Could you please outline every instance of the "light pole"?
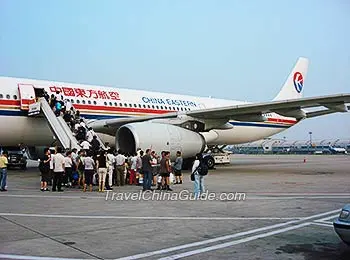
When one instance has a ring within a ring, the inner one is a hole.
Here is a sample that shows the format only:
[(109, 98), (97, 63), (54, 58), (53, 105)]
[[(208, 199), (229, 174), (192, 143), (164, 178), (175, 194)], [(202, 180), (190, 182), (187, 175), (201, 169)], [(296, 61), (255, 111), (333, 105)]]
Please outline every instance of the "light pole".
[(312, 144), (312, 133), (311, 130), (309, 133), (310, 137), (310, 152), (311, 154)]

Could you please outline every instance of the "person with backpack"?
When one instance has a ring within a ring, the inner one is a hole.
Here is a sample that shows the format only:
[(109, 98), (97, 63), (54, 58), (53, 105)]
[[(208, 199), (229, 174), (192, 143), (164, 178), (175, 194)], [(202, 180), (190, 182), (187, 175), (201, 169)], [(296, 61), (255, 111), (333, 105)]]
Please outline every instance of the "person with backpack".
[(85, 179), (84, 172), (85, 168), (84, 163), (85, 154), (84, 150), (80, 150), (76, 159), (76, 162), (78, 174), (79, 175), (78, 180), (78, 186), (82, 187), (83, 188), (85, 183)]
[(195, 160), (192, 168), (192, 172), (194, 175), (194, 191), (195, 199), (198, 199), (202, 193), (203, 194), (205, 192), (204, 183), (204, 176), (207, 175), (208, 171), (208, 166), (204, 159), (203, 160), (202, 154), (197, 154), (196, 156), (196, 160)]

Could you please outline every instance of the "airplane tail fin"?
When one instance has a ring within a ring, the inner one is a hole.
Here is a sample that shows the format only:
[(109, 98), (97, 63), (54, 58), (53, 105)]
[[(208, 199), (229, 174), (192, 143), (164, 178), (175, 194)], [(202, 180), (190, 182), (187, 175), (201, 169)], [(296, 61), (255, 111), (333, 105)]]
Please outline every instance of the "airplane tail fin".
[(304, 82), (307, 74), (308, 66), (309, 62), (307, 58), (301, 57), (300, 57), (297, 62), (293, 69), (289, 75), (285, 83), (282, 88), (278, 94), (273, 100), (275, 101), (282, 100), (297, 99), (302, 97), (303, 96), (303, 92)]

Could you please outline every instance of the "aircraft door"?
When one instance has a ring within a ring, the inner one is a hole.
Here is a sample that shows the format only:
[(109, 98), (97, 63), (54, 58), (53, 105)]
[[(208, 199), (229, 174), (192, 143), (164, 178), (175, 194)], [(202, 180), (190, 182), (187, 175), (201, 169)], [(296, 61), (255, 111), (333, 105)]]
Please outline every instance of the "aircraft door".
[(30, 84), (18, 84), (19, 95), (20, 97), (21, 110), (29, 110), (29, 105), (36, 102), (36, 97), (35, 92), (34, 85)]

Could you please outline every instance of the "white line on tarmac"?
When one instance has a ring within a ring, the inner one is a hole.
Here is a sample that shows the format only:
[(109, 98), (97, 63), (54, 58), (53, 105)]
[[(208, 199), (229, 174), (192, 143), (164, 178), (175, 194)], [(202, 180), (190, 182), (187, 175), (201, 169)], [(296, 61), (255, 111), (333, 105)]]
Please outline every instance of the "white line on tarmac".
[(350, 195), (342, 196), (344, 195), (332, 196), (317, 196), (313, 195), (307, 196), (287, 196), (289, 197), (283, 196), (273, 196), (269, 197), (251, 196), (247, 195), (245, 199), (245, 201), (252, 200), (287, 200), (306, 199), (349, 199), (350, 197)]
[(259, 196), (267, 196), (265, 195), (272, 196), (350, 196), (350, 193), (310, 193), (288, 193), (270, 192), (250, 192), (250, 194), (253, 194)]
[(335, 210), (306, 217), (299, 220), (295, 220), (278, 224), (273, 225), (260, 228), (242, 232), (224, 236), (206, 240), (201, 241), (168, 248), (139, 254), (121, 258), (115, 259), (116, 260), (133, 260), (152, 256), (157, 255), (163, 254), (188, 248), (200, 246), (212, 243), (230, 239), (239, 237), (256, 233), (269, 230), (286, 226), (292, 224), (299, 223), (299, 222), (325, 216), (339, 211), (339, 210)]
[(43, 198), (68, 199), (80, 199), (78, 198), (85, 199), (104, 199), (105, 201), (105, 195), (97, 196), (92, 196), (86, 195), (84, 194), (76, 196), (61, 195), (43, 195), (17, 194), (19, 195), (13, 194), (1, 194), (0, 197), (6, 197), (25, 198)]
[[(304, 220), (309, 220), (315, 218), (320, 217), (334, 213), (340, 210), (336, 210), (305, 217), (299, 220), (295, 220), (283, 223), (277, 224), (256, 229), (225, 236), (215, 238), (197, 242), (186, 244), (179, 246), (159, 250), (131, 256), (120, 258), (117, 260), (127, 260), (138, 259), (147, 257), (155, 255), (163, 254), (179, 250), (208, 244), (221, 241), (239, 237), (256, 233), (282, 227), (300, 222)], [(0, 254), (0, 258), (10, 259), (27, 260), (80, 260), (75, 258), (66, 258), (50, 257), (28, 256), (15, 255), (5, 254)], [(260, 238), (258, 234), (254, 239), (250, 237), (232, 242), (238, 243), (238, 241), (243, 241), (239, 243), (241, 243), (250, 241), (256, 239)], [(281, 230), (274, 231), (260, 235), (263, 236), (269, 234), (269, 236), (283, 232)], [(311, 223), (304, 223), (296, 226), (289, 227), (287, 231), (293, 229), (300, 228), (297, 226), (304, 225), (308, 225)], [(231, 241), (227, 243), (232, 243)]]
[(326, 222), (328, 220), (333, 219), (339, 216), (339, 214), (337, 214), (335, 215), (330, 216), (314, 221), (317, 222)]
[(0, 254), (0, 259), (9, 259), (26, 260), (88, 260), (90, 259), (86, 259), (70, 258), (65, 258), (49, 257), (31, 256), (16, 255), (8, 254)]
[(328, 227), (332, 227), (333, 229), (333, 225), (319, 222), (314, 222), (310, 224), (313, 224), (311, 225), (323, 226)]
[(245, 238), (216, 245), (208, 247), (201, 248), (196, 250), (186, 252), (179, 254), (158, 259), (160, 260), (166, 260), (179, 259), (179, 258), (191, 256), (196, 254), (200, 254), (206, 252), (220, 249), (247, 242), (262, 238), (268, 237), (274, 235), (297, 229), (307, 226), (311, 224), (310, 222), (306, 222), (308, 223), (304, 223), (294, 226), (288, 227), (281, 229), (280, 229), (266, 233), (256, 235)]
[(67, 218), (74, 219), (72, 218), (79, 219), (124, 219), (159, 220), (300, 220), (304, 217), (205, 217), (177, 216), (179, 217), (173, 216), (116, 216), (102, 216), (80, 215), (59, 215), (37, 214), (33, 214), (11, 213), (0, 213), (0, 216), (28, 217), (51, 218)]
[(331, 225), (333, 226), (333, 222), (325, 221), (313, 221), (316, 223), (321, 223)]

